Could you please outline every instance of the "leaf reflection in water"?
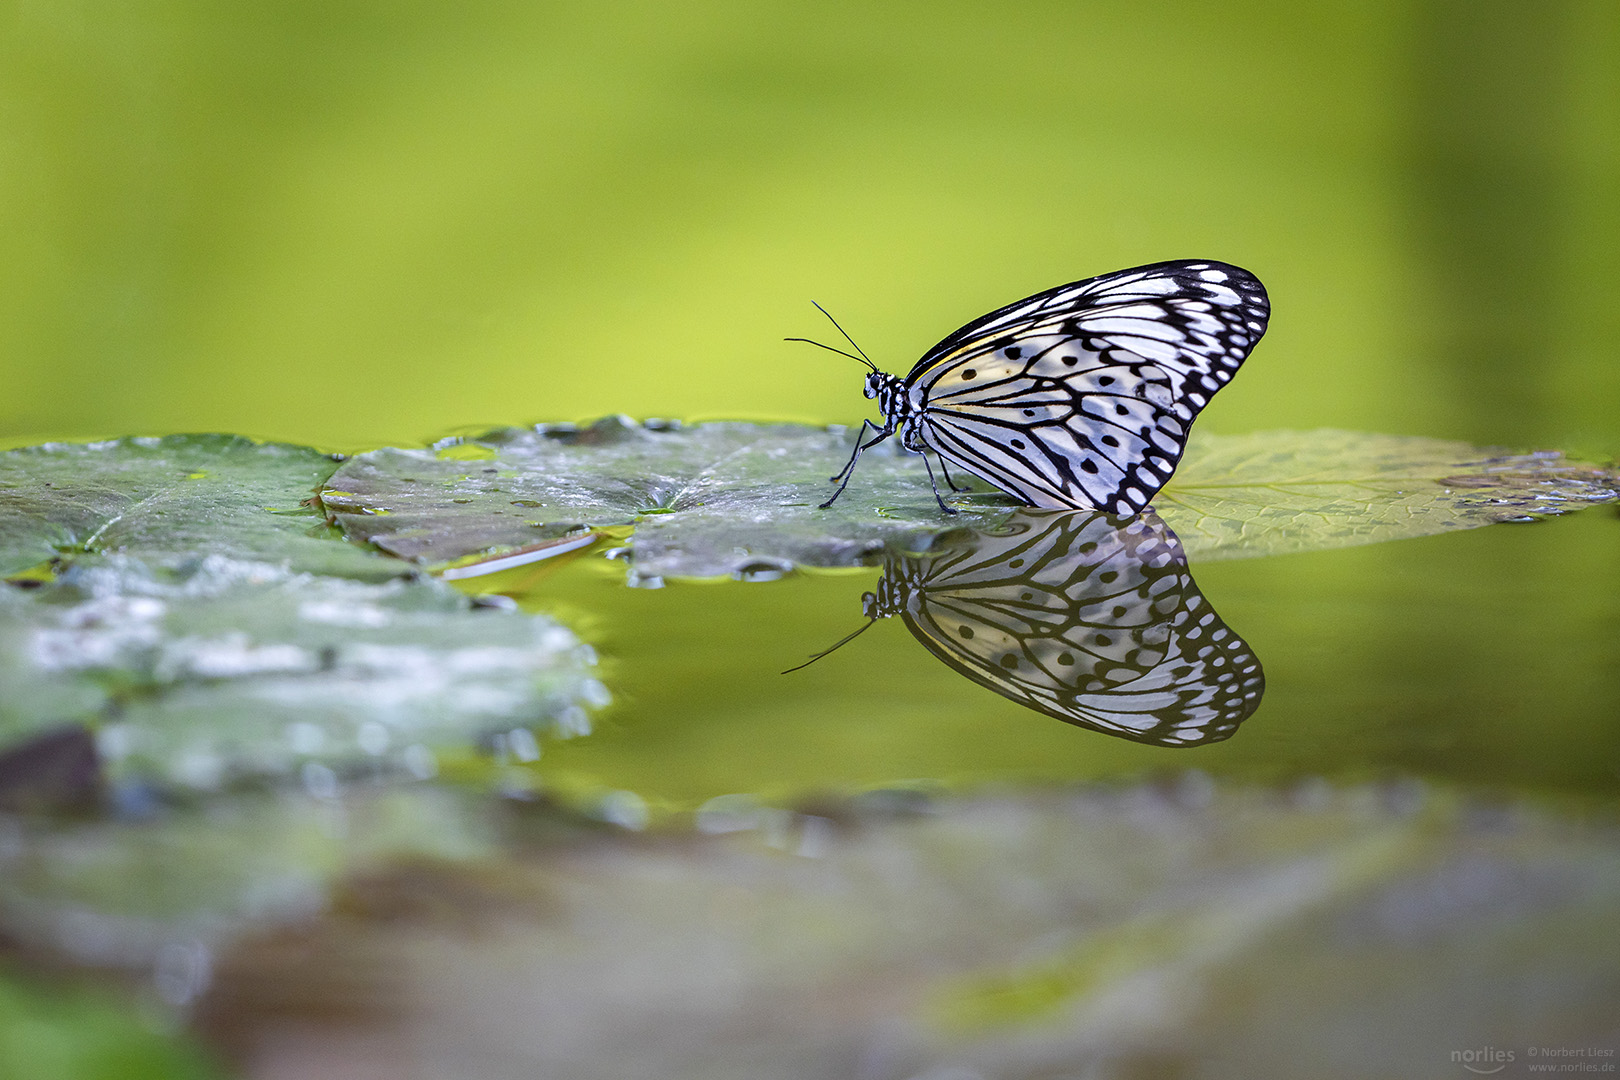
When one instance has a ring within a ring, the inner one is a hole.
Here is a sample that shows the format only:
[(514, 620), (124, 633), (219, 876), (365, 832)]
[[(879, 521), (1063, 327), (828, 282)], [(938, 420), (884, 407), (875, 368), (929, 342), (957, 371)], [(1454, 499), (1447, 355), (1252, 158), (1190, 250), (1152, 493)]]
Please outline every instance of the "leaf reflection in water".
[(1153, 512), (1122, 520), (1100, 512), (1020, 512), (996, 531), (959, 530), (942, 536), (928, 554), (890, 557), (876, 591), (862, 597), (868, 621), (899, 615), (923, 646), (957, 672), (1015, 702), (1077, 726), (1152, 745), (1184, 748), (1224, 740), (1258, 708), (1265, 684), (1260, 662), (1243, 640), (1226, 626), (1195, 585), (1178, 538)]

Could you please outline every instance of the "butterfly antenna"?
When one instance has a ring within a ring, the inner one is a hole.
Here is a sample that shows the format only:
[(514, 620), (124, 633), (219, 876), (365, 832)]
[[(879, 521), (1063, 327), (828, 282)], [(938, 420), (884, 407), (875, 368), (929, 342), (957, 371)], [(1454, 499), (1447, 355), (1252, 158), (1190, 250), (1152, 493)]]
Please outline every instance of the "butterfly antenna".
[(833, 317), (819, 303), (812, 301), (813, 305), (826, 316), (844, 338), (860, 354), (860, 358), (874, 371), (878, 370), (877, 366), (869, 359), (861, 348)]
[(843, 350), (811, 339), (799, 337), (786, 337), (784, 341), (802, 342), (811, 344), (824, 349), (869, 365), (875, 372), (878, 368), (869, 361)]
[(803, 669), (840, 648), (867, 630), (877, 621), (876, 617), (869, 619), (867, 623), (843, 638), (830, 647), (815, 654), (803, 663), (794, 667), (785, 670), (780, 674), (788, 674)]

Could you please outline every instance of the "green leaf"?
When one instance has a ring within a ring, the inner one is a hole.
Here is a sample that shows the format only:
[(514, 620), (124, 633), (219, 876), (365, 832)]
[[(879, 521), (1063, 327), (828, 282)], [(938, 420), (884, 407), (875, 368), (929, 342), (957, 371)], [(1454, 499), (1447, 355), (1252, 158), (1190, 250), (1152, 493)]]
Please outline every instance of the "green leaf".
[(357, 768), (431, 776), (443, 751), (466, 754), (476, 742), (499, 736), (521, 760), (540, 752), (529, 729), (568, 735), (588, 730), (587, 709), (605, 703), (608, 692), (594, 676), (595, 655), (555, 620), (510, 609), (485, 607), (432, 580), (373, 583), (308, 575), (214, 555), (178, 571), (155, 571), (129, 556), (85, 560), (57, 581), (23, 594), (0, 592), (0, 666), (9, 692), (0, 699), (0, 741), (10, 741), (63, 722), (101, 723), (99, 744), (114, 774), (209, 790), (243, 776), (301, 775), (317, 787)]
[(347, 534), (409, 559), (437, 564), (481, 552), (497, 553), (582, 528), (637, 525), (633, 545), (638, 574), (695, 576), (766, 574), (803, 566), (854, 566), (879, 560), (885, 546), (923, 545), (944, 526), (998, 523), (1011, 505), (1001, 496), (972, 496), (954, 520), (939, 511), (917, 460), (884, 444), (864, 455), (858, 481), (828, 511), (816, 508), (834, 489), (827, 479), (848, 457), (849, 433), (801, 426), (716, 423), (687, 428), (648, 427), (613, 417), (586, 428), (507, 429), (474, 440), (493, 455), (467, 461), (464, 443), (438, 451), (382, 450), (356, 457), (337, 472), (321, 498)]
[(1506, 522), (1532, 520), (1620, 499), (1616, 471), (1566, 460), (1557, 450), (1517, 454), (1452, 441), (1330, 430), (1302, 432), (1276, 431), (1237, 436), (1195, 436), (1177, 475), (1152, 504), (1194, 559), (1233, 558), (1366, 544)]
[(86, 552), (131, 554), (155, 563), (175, 564), (218, 552), (237, 558), (280, 564), (294, 570), (377, 580), (401, 575), (400, 565), (350, 544), (334, 543), (318, 510), (304, 505), (336, 467), (337, 458), (306, 447), (252, 441), (228, 435), (176, 435), (159, 438), (135, 437), (90, 444), (50, 444), (0, 453), (0, 575), (12, 575), (55, 557)]
[[(995, 528), (1013, 511), (1008, 497), (983, 490), (951, 499), (962, 512), (948, 517), (936, 507), (923, 461), (889, 441), (865, 453), (849, 487), (830, 509), (817, 508), (834, 490), (827, 478), (846, 462), (853, 434), (801, 426), (718, 423), (686, 428), (649, 428), (615, 417), (586, 428), (508, 429), (432, 451), (389, 449), (358, 456), (338, 468), (322, 498), (347, 535), (414, 561), (438, 565), (480, 554), (497, 555), (584, 528), (634, 525), (630, 546), (634, 580), (780, 573), (795, 566), (857, 566), (877, 561), (884, 550), (920, 550), (948, 528)], [(1556, 513), (1618, 498), (1613, 471), (1568, 462), (1555, 452), (1515, 455), (1439, 440), (1327, 431), (1196, 437), (1179, 472), (1154, 505), (1194, 557), (1240, 557), (1375, 542)]]

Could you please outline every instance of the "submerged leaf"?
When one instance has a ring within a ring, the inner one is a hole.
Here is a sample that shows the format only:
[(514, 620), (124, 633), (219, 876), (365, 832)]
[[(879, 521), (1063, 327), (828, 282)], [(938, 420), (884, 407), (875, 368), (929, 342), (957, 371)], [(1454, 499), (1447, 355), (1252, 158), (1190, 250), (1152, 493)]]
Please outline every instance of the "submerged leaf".
[(125, 553), (172, 565), (217, 551), (236, 558), (281, 564), (295, 570), (375, 580), (401, 575), (402, 567), (353, 545), (331, 542), (318, 511), (304, 506), (336, 466), (336, 458), (307, 447), (263, 443), (228, 435), (177, 435), (160, 438), (135, 437), (90, 444), (55, 443), (0, 453), (0, 575), (12, 575), (65, 553)]
[[(857, 478), (830, 509), (817, 508), (833, 489), (826, 478), (844, 465), (853, 435), (803, 426), (730, 423), (654, 429), (612, 418), (585, 429), (507, 429), (439, 451), (382, 450), (356, 457), (339, 468), (322, 498), (348, 535), (408, 559), (436, 565), (482, 553), (494, 555), (583, 528), (635, 525), (630, 546), (635, 577), (761, 575), (803, 566), (854, 566), (877, 562), (885, 551), (922, 550), (948, 528), (996, 528), (1013, 512), (1007, 496), (980, 491), (952, 499), (962, 513), (949, 518), (936, 507), (921, 457), (899, 451), (892, 439), (865, 453)], [(1154, 506), (1194, 558), (1233, 558), (1368, 543), (1557, 513), (1619, 498), (1613, 471), (1566, 461), (1556, 451), (1517, 455), (1438, 440), (1329, 431), (1280, 432), (1231, 437), (1199, 436)]]

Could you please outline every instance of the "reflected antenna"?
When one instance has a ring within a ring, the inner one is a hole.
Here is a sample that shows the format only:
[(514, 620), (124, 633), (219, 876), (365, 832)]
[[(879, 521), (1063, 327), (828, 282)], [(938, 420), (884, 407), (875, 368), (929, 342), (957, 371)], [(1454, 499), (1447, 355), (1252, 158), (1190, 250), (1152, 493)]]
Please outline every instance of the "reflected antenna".
[(879, 618), (874, 615), (867, 623), (838, 641), (832, 646), (813, 655), (806, 662), (785, 670), (780, 674), (787, 674), (803, 669), (840, 648), (868, 630)]

